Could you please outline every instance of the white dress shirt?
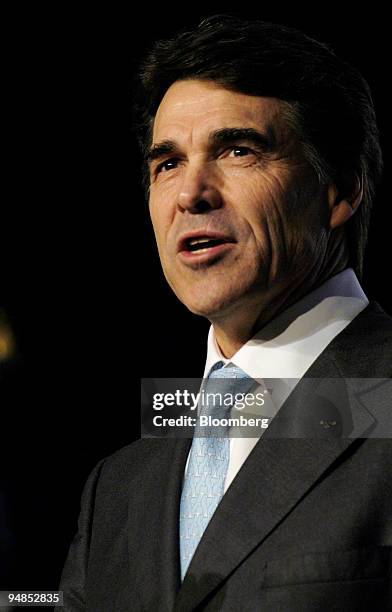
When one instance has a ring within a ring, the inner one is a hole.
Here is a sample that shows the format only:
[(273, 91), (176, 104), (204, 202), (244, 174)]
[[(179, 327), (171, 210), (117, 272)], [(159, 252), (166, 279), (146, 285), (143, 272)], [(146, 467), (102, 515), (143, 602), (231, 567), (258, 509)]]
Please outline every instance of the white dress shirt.
[[(231, 359), (226, 359), (221, 353), (216, 341), (213, 326), (209, 329), (207, 357), (204, 374), (205, 379), (216, 362), (222, 361), (226, 364), (232, 363), (258, 382), (264, 389), (269, 387), (267, 379), (275, 379), (273, 392), (263, 408), (263, 414), (273, 417), (299, 381), (317, 358), (334, 338), (369, 304), (352, 268), (347, 268), (290, 306), (265, 326), (235, 353)], [(259, 439), (233, 436), (230, 439), (230, 456), (224, 491), (228, 488)], [(185, 470), (188, 468), (189, 455)]]

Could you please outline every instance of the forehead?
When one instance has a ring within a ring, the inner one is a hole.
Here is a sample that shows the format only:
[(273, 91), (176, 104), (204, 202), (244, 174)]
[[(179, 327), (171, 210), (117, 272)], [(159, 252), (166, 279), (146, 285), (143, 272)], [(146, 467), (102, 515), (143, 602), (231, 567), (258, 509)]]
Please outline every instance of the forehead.
[(166, 92), (160, 103), (154, 120), (153, 131), (153, 143), (163, 139), (179, 137), (185, 133), (206, 134), (214, 129), (225, 127), (234, 127), (273, 128), (277, 136), (285, 130), (285, 124), (283, 110), (285, 103), (275, 98), (253, 96), (231, 91), (212, 81), (200, 80), (186, 80), (175, 82)]

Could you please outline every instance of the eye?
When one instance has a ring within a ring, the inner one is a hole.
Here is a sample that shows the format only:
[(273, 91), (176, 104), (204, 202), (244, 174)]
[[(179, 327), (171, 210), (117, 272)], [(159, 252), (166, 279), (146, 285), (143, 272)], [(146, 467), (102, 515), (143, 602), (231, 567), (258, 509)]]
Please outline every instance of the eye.
[(175, 168), (179, 161), (175, 158), (171, 158), (157, 165), (156, 170), (156, 174), (160, 173), (163, 169), (166, 172)]
[(252, 154), (253, 152), (249, 147), (243, 146), (234, 146), (236, 147), (231, 147), (229, 157), (240, 157), (245, 156), (249, 154)]

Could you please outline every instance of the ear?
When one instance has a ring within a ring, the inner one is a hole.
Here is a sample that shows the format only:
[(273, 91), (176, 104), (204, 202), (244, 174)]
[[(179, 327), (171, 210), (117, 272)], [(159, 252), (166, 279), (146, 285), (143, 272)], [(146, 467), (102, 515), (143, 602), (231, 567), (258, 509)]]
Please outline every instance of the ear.
[(331, 184), (328, 188), (328, 199), (330, 214), (330, 228), (333, 229), (345, 223), (353, 215), (360, 205), (363, 195), (363, 180), (356, 173), (349, 178), (346, 177), (339, 185)]

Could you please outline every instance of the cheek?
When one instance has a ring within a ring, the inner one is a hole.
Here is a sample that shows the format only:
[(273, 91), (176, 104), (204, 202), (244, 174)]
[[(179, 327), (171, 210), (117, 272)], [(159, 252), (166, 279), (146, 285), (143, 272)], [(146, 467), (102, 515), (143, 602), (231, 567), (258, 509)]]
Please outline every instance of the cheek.
[(154, 204), (150, 203), (150, 217), (152, 224), (154, 232), (158, 250), (159, 256), (162, 262), (165, 252), (164, 247), (166, 231), (166, 224), (167, 222), (164, 215), (162, 214), (162, 210), (155, 206)]
[[(237, 199), (241, 204), (239, 211), (244, 220), (250, 234), (247, 244), (257, 251), (257, 258), (262, 260), (269, 269), (269, 275), (271, 279), (279, 275), (280, 271), (290, 269), (304, 259), (304, 254), (312, 251), (312, 247), (309, 243), (309, 226), (312, 222), (308, 219), (311, 202), (300, 188), (298, 180), (290, 175), (280, 172), (278, 176), (271, 173), (266, 174), (260, 171), (252, 175), (246, 183), (238, 182), (236, 187)], [(308, 254), (305, 259), (309, 259)]]
[(160, 236), (161, 237), (166, 234), (173, 221), (175, 210), (173, 204), (176, 200), (174, 184), (172, 182), (169, 186), (170, 183), (152, 187), (150, 191), (149, 208), (150, 216), (156, 236)]
[(258, 170), (249, 175), (246, 181), (242, 181), (238, 180), (230, 191), (230, 198), (236, 207), (238, 212), (249, 226), (256, 239), (265, 243), (266, 239), (266, 232), (274, 234), (279, 233), (279, 229), (283, 229), (284, 218), (287, 211), (285, 187), (280, 179)]

